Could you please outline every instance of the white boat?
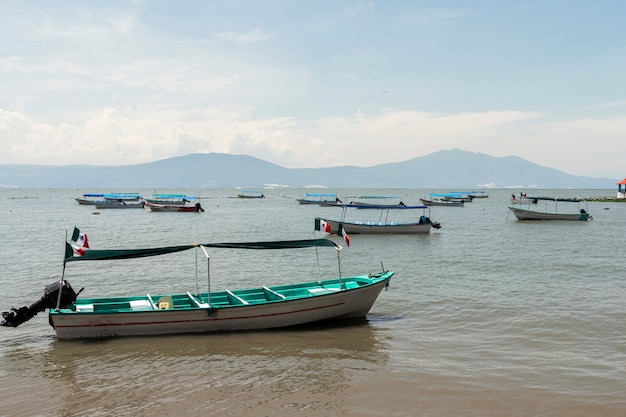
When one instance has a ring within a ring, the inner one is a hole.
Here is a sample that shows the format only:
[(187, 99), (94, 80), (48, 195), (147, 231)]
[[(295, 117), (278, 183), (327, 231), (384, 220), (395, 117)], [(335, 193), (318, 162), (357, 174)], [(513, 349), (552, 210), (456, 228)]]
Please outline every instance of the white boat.
[[(518, 220), (558, 220), (581, 221), (593, 220), (592, 216), (588, 213), (586, 200), (570, 198), (542, 197), (528, 197), (528, 199), (536, 203), (521, 204), (514, 206), (509, 206), (510, 212), (512, 212)], [(538, 204), (538, 202), (546, 203), (541, 205), (544, 209), (535, 208), (531, 209), (529, 204)]]
[(112, 208), (119, 209), (144, 208), (144, 201), (141, 195), (137, 193), (108, 193), (103, 195), (105, 201), (97, 201), (92, 204), (98, 209), (105, 209)]
[[(429, 234), (431, 227), (434, 227), (432, 223), (427, 222), (421, 223), (405, 223), (391, 222), (387, 223), (363, 222), (342, 222), (338, 220), (315, 218), (317, 226), (321, 220), (325, 222), (330, 226), (330, 233), (337, 234), (341, 234), (340, 227), (350, 235), (355, 234)], [(316, 230), (320, 230), (318, 225)]]
[(425, 198), (419, 198), (423, 205), (430, 206), (437, 206), (460, 207), (464, 207), (464, 201), (452, 201), (437, 197), (433, 197), (429, 199)]
[(142, 199), (141, 195), (136, 193), (86, 193), (80, 198), (74, 199), (81, 205), (92, 205), (104, 203), (109, 202), (118, 202), (123, 201), (128, 203), (133, 202), (133, 203), (138, 202)]
[(428, 195), (432, 197), (438, 198), (445, 201), (460, 202), (472, 202), (474, 198), (467, 193), (457, 192), (450, 192), (448, 193), (432, 193)]
[[(354, 206), (357, 208), (380, 208), (378, 209), (390, 208), (405, 207), (406, 205), (399, 197), (395, 196), (387, 196), (367, 195), (357, 197), (359, 200), (350, 201), (348, 205)], [(363, 200), (376, 200), (374, 201), (361, 201)]]
[(145, 204), (144, 200), (136, 202), (129, 202), (122, 200), (118, 201), (109, 201), (99, 202), (92, 204), (98, 209), (125, 209), (144, 208)]
[(265, 198), (263, 191), (255, 190), (243, 190), (238, 194), (238, 198), (249, 199), (254, 199)]
[(447, 196), (443, 198), (448, 201), (459, 202), (471, 202), (473, 201), (473, 197), (468, 194), (456, 194), (452, 193)]
[[(67, 244), (63, 272), (67, 262), (86, 260), (114, 260), (161, 255), (196, 248), (203, 251), (207, 260), (208, 290), (202, 293), (150, 294), (135, 296), (96, 298), (80, 298), (64, 277), (46, 287), (42, 298), (29, 307), (13, 308), (2, 313), (2, 327), (16, 327), (43, 311), (50, 308), (49, 321), (59, 339), (93, 338), (123, 336), (139, 336), (190, 333), (205, 333), (278, 328), (334, 320), (363, 317), (368, 313), (383, 288), (387, 287), (394, 272), (388, 271), (342, 278), (340, 269), (337, 277), (287, 285), (264, 286), (261, 282), (254, 289), (211, 291), (208, 250), (220, 248), (237, 249), (273, 249), (292, 249), (314, 247), (328, 247), (336, 249), (338, 261), (341, 247), (326, 238), (305, 240), (236, 243), (215, 243), (129, 250), (100, 250), (82, 249), (82, 255), (76, 256), (72, 245)], [(267, 275), (267, 271), (260, 271), (251, 278), (256, 281)]]
[(78, 202), (79, 205), (92, 205), (97, 202), (101, 202), (105, 201), (103, 193), (85, 193), (87, 194), (83, 194), (82, 198), (78, 198), (74, 199)]
[[(378, 221), (346, 221), (346, 214), (350, 208), (373, 209), (377, 207), (365, 206), (358, 206), (354, 204), (347, 204), (342, 206), (342, 212), (339, 220), (333, 219), (316, 217), (314, 225), (315, 230), (341, 235), (342, 230), (349, 234), (429, 234), (432, 228), (438, 229), (441, 227), (440, 223), (431, 221), (429, 214), (429, 207), (425, 206), (396, 206), (380, 209), (380, 215)], [(419, 216), (417, 221), (411, 222), (407, 222), (393, 221), (389, 219), (390, 210), (396, 212), (401, 211), (412, 210), (420, 210), (422, 214)], [(322, 224), (326, 224), (328, 228), (322, 227)]]
[(297, 199), (299, 204), (306, 204), (329, 205), (335, 206), (343, 204), (342, 202), (337, 196), (337, 194), (331, 193), (306, 193), (304, 198)]
[(151, 203), (146, 201), (144, 205), (154, 212), (203, 212), (205, 211), (199, 202), (194, 204), (178, 205), (161, 204)]
[(144, 199), (146, 203), (150, 203), (154, 204), (170, 206), (184, 206), (194, 202), (194, 201), (198, 200), (198, 196), (191, 196), (183, 194), (174, 194), (154, 193), (151, 198)]

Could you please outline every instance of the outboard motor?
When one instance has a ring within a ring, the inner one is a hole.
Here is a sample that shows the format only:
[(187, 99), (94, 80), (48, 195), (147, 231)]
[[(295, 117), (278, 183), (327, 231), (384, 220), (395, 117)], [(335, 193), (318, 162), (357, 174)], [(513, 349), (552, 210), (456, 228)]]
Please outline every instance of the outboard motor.
[(48, 309), (56, 308), (59, 298), (59, 291), (61, 291), (60, 308), (65, 308), (73, 304), (81, 290), (77, 294), (72, 288), (68, 281), (56, 281), (46, 286), (44, 292), (43, 296), (29, 307), (25, 306), (16, 309), (12, 306), (11, 311), (2, 312), (2, 319), (0, 326), (11, 327), (16, 327), (34, 317), (37, 313), (42, 312)]
[(441, 224), (438, 222), (434, 222), (428, 217), (424, 215), (422, 215), (419, 220), (419, 224), (428, 223), (430, 223), (431, 227), (436, 229), (440, 229), (441, 228)]

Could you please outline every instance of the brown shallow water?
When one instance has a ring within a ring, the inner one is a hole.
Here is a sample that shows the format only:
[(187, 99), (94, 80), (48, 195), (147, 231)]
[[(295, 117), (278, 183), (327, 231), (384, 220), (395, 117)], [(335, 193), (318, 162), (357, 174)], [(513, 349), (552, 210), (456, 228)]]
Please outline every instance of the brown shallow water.
[[(395, 355), (387, 331), (368, 322), (358, 321), (330, 328), (309, 327), (296, 330), (226, 335), (120, 339), (95, 342), (52, 342), (48, 351), (33, 352), (18, 347), (8, 352), (10, 363), (4, 363), (3, 389), (0, 398), (4, 415), (51, 415), (72, 416), (145, 415), (152, 416), (196, 414), (222, 416), (274, 416), (278, 415), (337, 416), (483, 415), (494, 416), (564, 415), (575, 416), (624, 416), (622, 392), (600, 392), (599, 386), (588, 392), (574, 381), (559, 381), (550, 375), (536, 376), (533, 384), (516, 380), (515, 371), (508, 374), (493, 371), (460, 376), (451, 369), (440, 373)], [(613, 380), (614, 390), (624, 383)], [(605, 381), (605, 388), (612, 386)]]

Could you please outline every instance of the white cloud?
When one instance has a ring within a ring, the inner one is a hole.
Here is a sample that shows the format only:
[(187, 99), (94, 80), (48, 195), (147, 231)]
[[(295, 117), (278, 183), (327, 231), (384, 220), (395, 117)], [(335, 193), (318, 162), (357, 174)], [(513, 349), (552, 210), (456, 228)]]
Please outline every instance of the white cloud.
[(258, 120), (253, 118), (253, 109), (242, 107), (218, 107), (190, 114), (164, 109), (140, 110), (138, 114), (154, 116), (139, 118), (116, 109), (109, 108), (79, 124), (60, 123), (55, 125), (36, 122), (17, 112), (0, 111), (0, 135), (7, 139), (0, 163), (121, 165), (146, 162), (196, 152), (217, 152), (252, 155), (286, 167), (311, 167), (347, 165), (368, 166), (411, 159), (444, 149), (458, 148), (498, 156), (517, 155), (536, 163), (579, 175), (621, 177), (620, 152), (616, 152), (615, 141), (626, 134), (626, 118), (593, 120), (589, 119), (556, 123), (544, 123), (540, 113), (509, 111), (453, 114), (449, 115), (410, 111), (389, 110), (370, 116), (358, 113), (351, 117), (329, 117), (310, 123), (290, 117), (278, 117)]
[(571, 174), (590, 176), (595, 177), (602, 176), (620, 178), (626, 176), (626, 166), (624, 162), (624, 154), (626, 150), (623, 139), (626, 135), (626, 116), (591, 119), (582, 119), (557, 122), (548, 122), (538, 126), (536, 134), (521, 132), (517, 133), (518, 139), (526, 141), (528, 150), (524, 151), (520, 150), (517, 154), (541, 165), (553, 167)]

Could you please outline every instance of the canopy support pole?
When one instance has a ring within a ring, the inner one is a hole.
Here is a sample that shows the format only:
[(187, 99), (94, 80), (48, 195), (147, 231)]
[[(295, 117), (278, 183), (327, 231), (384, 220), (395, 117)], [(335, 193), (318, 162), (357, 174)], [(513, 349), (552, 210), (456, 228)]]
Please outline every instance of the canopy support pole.
[(320, 265), (319, 258), (318, 247), (315, 247), (316, 257), (317, 266), (318, 284), (321, 284), (321, 278)]
[(196, 294), (200, 295), (200, 292), (198, 284), (198, 252), (196, 248), (195, 255), (195, 278)]
[(207, 295), (207, 304), (211, 305), (210, 304), (211, 287), (210, 282), (210, 258), (208, 253), (205, 247), (201, 245), (200, 246), (204, 253), (207, 260), (207, 288), (208, 286)]
[(342, 289), (346, 289), (346, 288), (342, 280), (341, 264), (340, 257), (340, 253), (341, 247), (339, 246), (336, 250), (338, 265), (338, 271), (339, 275), (340, 287)]

